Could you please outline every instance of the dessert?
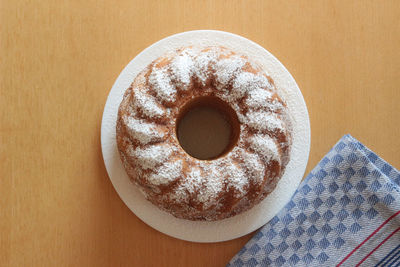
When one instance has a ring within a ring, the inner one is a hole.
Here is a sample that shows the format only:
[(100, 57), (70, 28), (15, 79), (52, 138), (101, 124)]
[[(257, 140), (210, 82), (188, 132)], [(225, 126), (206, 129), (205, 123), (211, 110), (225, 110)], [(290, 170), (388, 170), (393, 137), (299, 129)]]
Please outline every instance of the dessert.
[[(291, 139), (291, 120), (285, 103), (280, 97), (272, 79), (260, 67), (245, 56), (223, 47), (214, 46), (210, 47), (185, 47), (169, 53), (158, 58), (137, 75), (131, 86), (126, 90), (119, 108), (117, 123), (117, 143), (123, 165), (130, 178), (153, 204), (179, 218), (194, 220), (218, 220), (230, 217), (249, 209), (265, 198), (275, 187), (283, 173), (290, 157)], [(190, 156), (180, 145), (177, 134), (177, 126), (182, 117), (190, 110), (201, 105), (212, 106), (226, 114), (232, 130), (229, 144), (223, 152), (215, 158), (199, 159)]]

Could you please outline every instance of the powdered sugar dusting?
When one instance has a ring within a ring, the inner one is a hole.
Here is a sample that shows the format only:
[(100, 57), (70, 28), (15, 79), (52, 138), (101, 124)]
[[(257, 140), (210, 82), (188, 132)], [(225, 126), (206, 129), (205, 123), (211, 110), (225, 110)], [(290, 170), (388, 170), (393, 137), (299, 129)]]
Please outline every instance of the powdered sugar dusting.
[(187, 90), (189, 87), (191, 80), (192, 72), (194, 67), (194, 63), (191, 56), (188, 52), (184, 52), (180, 55), (179, 55), (172, 60), (171, 65), (171, 70), (172, 74), (175, 78), (176, 82), (180, 83), (179, 89), (182, 90)]
[(273, 160), (280, 162), (280, 158), (277, 145), (273, 139), (266, 135), (262, 135), (258, 134), (258, 135), (251, 136), (249, 139), (250, 147), (253, 150), (260, 156), (268, 161)]
[[(221, 191), (223, 186), (223, 183), (221, 175), (217, 168), (210, 168), (206, 162), (199, 163), (200, 166), (195, 166), (191, 167), (186, 176), (183, 183), (181, 183), (175, 192), (171, 197), (176, 201), (180, 202), (188, 200), (188, 196), (185, 192), (187, 191), (191, 197), (195, 197), (194, 200), (202, 204), (205, 209), (209, 208), (215, 202)], [(204, 179), (204, 174), (207, 173), (208, 179)]]
[[(216, 204), (218, 198), (224, 186), (225, 181), (224, 177), (229, 177), (228, 187), (233, 188), (237, 197), (239, 197), (245, 194), (245, 187), (248, 183), (245, 173), (238, 163), (233, 162), (232, 159), (221, 158), (213, 161), (203, 161), (199, 162), (198, 167), (192, 167), (185, 178), (184, 183), (180, 185), (180, 187), (173, 199), (183, 201), (187, 198), (186, 194), (181, 193), (186, 190), (192, 194), (196, 194), (196, 201), (202, 204), (205, 209), (209, 208), (212, 205)], [(207, 179), (205, 179), (205, 174), (207, 175)]]
[(168, 196), (175, 201), (179, 202), (183, 202), (188, 201), (189, 198), (195, 195), (196, 192), (198, 192), (202, 185), (203, 181), (203, 176), (200, 168), (198, 167), (191, 167), (184, 178), (184, 179), (173, 193)]
[(284, 108), (283, 104), (276, 99), (273, 98), (273, 92), (268, 90), (260, 89), (257, 89), (250, 91), (247, 98), (245, 102), (247, 106), (251, 109), (262, 109), (260, 108), (274, 112), (280, 111)]
[(238, 154), (240, 158), (243, 162), (244, 169), (246, 170), (249, 175), (248, 175), (250, 180), (251, 179), (254, 184), (260, 184), (264, 181), (265, 171), (265, 167), (263, 163), (261, 161), (259, 156), (253, 153), (247, 151), (243, 149), (240, 149), (240, 153), (238, 153)]
[(238, 56), (233, 56), (235, 57), (231, 57), (220, 60), (214, 65), (215, 74), (215, 78), (217, 82), (217, 89), (220, 90), (224, 89), (230, 80), (232, 80), (235, 76), (235, 74), (239, 72), (244, 65), (246, 61), (242, 58)]
[(145, 148), (137, 148), (131, 152), (131, 156), (136, 158), (138, 164), (141, 168), (145, 170), (148, 169), (152, 170), (153, 169), (158, 165), (159, 165), (168, 159), (172, 153), (172, 148), (167, 145), (163, 145), (159, 144), (161, 145), (152, 145)]
[(196, 178), (201, 180), (202, 186), (198, 188), (198, 192), (197, 199), (200, 203), (202, 203), (205, 209), (209, 208), (211, 205), (216, 203), (216, 200), (222, 190), (222, 185), (223, 187), (221, 173), (216, 168), (210, 169), (212, 168), (207, 168), (203, 171), (209, 175), (207, 175), (208, 179), (204, 179), (204, 177), (197, 177), (199, 178)]
[(243, 97), (248, 92), (257, 89), (262, 89), (266, 88), (268, 84), (268, 80), (262, 75), (258, 74), (258, 75), (248, 72), (242, 72), (237, 75), (237, 76), (233, 82), (231, 96), (233, 99), (237, 99)]
[(124, 116), (123, 119), (127, 127), (128, 132), (131, 138), (136, 140), (142, 144), (146, 144), (152, 141), (162, 141), (166, 135), (166, 131), (165, 127), (156, 125), (157, 124), (145, 122), (147, 121), (137, 119), (131, 116)]
[(153, 185), (162, 185), (167, 184), (174, 181), (182, 175), (182, 166), (183, 168), (182, 160), (175, 160), (177, 161), (167, 162), (161, 166), (153, 173), (148, 177), (148, 181)]
[(245, 186), (249, 185), (248, 184), (247, 176), (245, 174), (243, 170), (239, 165), (239, 164), (231, 160), (230, 160), (225, 164), (224, 165), (223, 172), (228, 178), (230, 182), (229, 182), (227, 187), (230, 188), (234, 188), (235, 190), (236, 197), (240, 197), (244, 195), (245, 191)]
[(248, 97), (245, 102), (247, 106), (252, 107), (268, 107), (270, 104), (271, 99), (272, 95), (272, 92), (269, 91), (264, 89), (258, 88), (249, 92)]
[(174, 85), (172, 83), (170, 74), (167, 67), (159, 68), (158, 68), (154, 66), (150, 75), (149, 76), (148, 80), (149, 84), (153, 87), (156, 94), (160, 99), (167, 102), (171, 102), (175, 101), (176, 95), (176, 89)]
[(210, 65), (215, 64), (217, 61), (218, 55), (216, 50), (215, 49), (211, 49), (209, 50), (201, 53), (197, 55), (194, 59), (194, 67), (193, 72), (195, 77), (204, 85), (210, 75), (209, 69)]
[(165, 116), (165, 112), (163, 108), (159, 105), (149, 93), (149, 92), (141, 88), (138, 88), (134, 90), (133, 99), (133, 103), (135, 107), (139, 109), (146, 115), (151, 118), (159, 118)]
[[(213, 177), (212, 179), (208, 179), (216, 183), (223, 183), (222, 177), (229, 177), (230, 183), (228, 185), (232, 187), (238, 192), (244, 193), (244, 188), (247, 183), (246, 175), (244, 173), (241, 167), (229, 156), (227, 157), (220, 158), (213, 161), (205, 162), (200, 162), (200, 166), (204, 169), (205, 173), (209, 173), (209, 177)], [(216, 174), (215, 170), (219, 170)], [(223, 185), (219, 186), (220, 187)]]
[(273, 131), (278, 130), (282, 131), (283, 127), (283, 123), (282, 122), (275, 113), (273, 113), (262, 111), (250, 111), (246, 116), (247, 125), (252, 128), (256, 130), (262, 131), (266, 130)]

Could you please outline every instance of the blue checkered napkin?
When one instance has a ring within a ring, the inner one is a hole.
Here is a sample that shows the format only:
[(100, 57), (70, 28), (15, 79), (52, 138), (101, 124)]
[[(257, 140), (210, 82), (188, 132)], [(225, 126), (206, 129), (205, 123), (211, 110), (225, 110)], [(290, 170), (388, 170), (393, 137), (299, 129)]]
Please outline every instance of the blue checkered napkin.
[(394, 168), (371, 151), (351, 136), (347, 135), (342, 138), (310, 173), (302, 183), (289, 203), (246, 244), (242, 249), (230, 262), (228, 266), (371, 266), (400, 266), (400, 173)]

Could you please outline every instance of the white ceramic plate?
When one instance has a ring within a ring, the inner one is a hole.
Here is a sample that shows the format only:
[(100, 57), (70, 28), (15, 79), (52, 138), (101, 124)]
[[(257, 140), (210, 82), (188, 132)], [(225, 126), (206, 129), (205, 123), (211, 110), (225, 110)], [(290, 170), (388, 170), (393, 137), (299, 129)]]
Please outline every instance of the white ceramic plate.
[[(308, 113), (303, 97), (294, 79), (282, 64), (269, 52), (257, 44), (243, 37), (226, 32), (209, 30), (201, 30), (179, 33), (161, 40), (148, 47), (133, 59), (123, 70), (110, 91), (104, 110), (101, 129), (101, 142), (103, 157), (108, 174), (115, 189), (124, 202), (136, 216), (152, 227), (165, 234), (184, 240), (196, 242), (216, 242), (229, 240), (243, 236), (259, 228), (266, 223), (278, 213), (290, 199), (301, 181), (304, 174), (308, 159), (310, 146), (310, 127)], [(283, 176), (279, 182), (275, 190), (260, 203), (248, 211), (224, 220), (213, 222), (198, 222), (180, 219), (174, 217), (168, 213), (162, 211), (145, 199), (141, 193), (129, 179), (124, 169), (118, 153), (116, 141), (116, 123), (118, 109), (124, 93), (139, 72), (154, 60), (166, 52), (188, 45), (220, 45), (238, 51), (259, 63), (272, 78), (279, 89), (281, 96), (286, 102), (293, 118), (293, 144), (290, 161)]]

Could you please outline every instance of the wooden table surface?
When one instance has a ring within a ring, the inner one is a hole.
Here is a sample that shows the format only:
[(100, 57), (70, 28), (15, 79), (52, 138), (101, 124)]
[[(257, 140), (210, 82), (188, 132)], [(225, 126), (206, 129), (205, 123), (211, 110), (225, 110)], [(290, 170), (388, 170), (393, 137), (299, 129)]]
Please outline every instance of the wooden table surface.
[(0, 0), (0, 241), (0, 266), (224, 266), (235, 253), (249, 240), (252, 234), (227, 242), (208, 244), (191, 243), (175, 239), (160, 233), (143, 223), (124, 205), (111, 185), (104, 166), (100, 146), (100, 128), (103, 109), (109, 91), (124, 66), (143, 49), (162, 38), (179, 32), (200, 29), (215, 29), (236, 33), (257, 42), (276, 56), (289, 70), (299, 85), (307, 103), (311, 122), (311, 150), (307, 173), (342, 135), (350, 133), (396, 167), (400, 168), (400, 1), (237, 1), (69, 1), (14, 1)]

